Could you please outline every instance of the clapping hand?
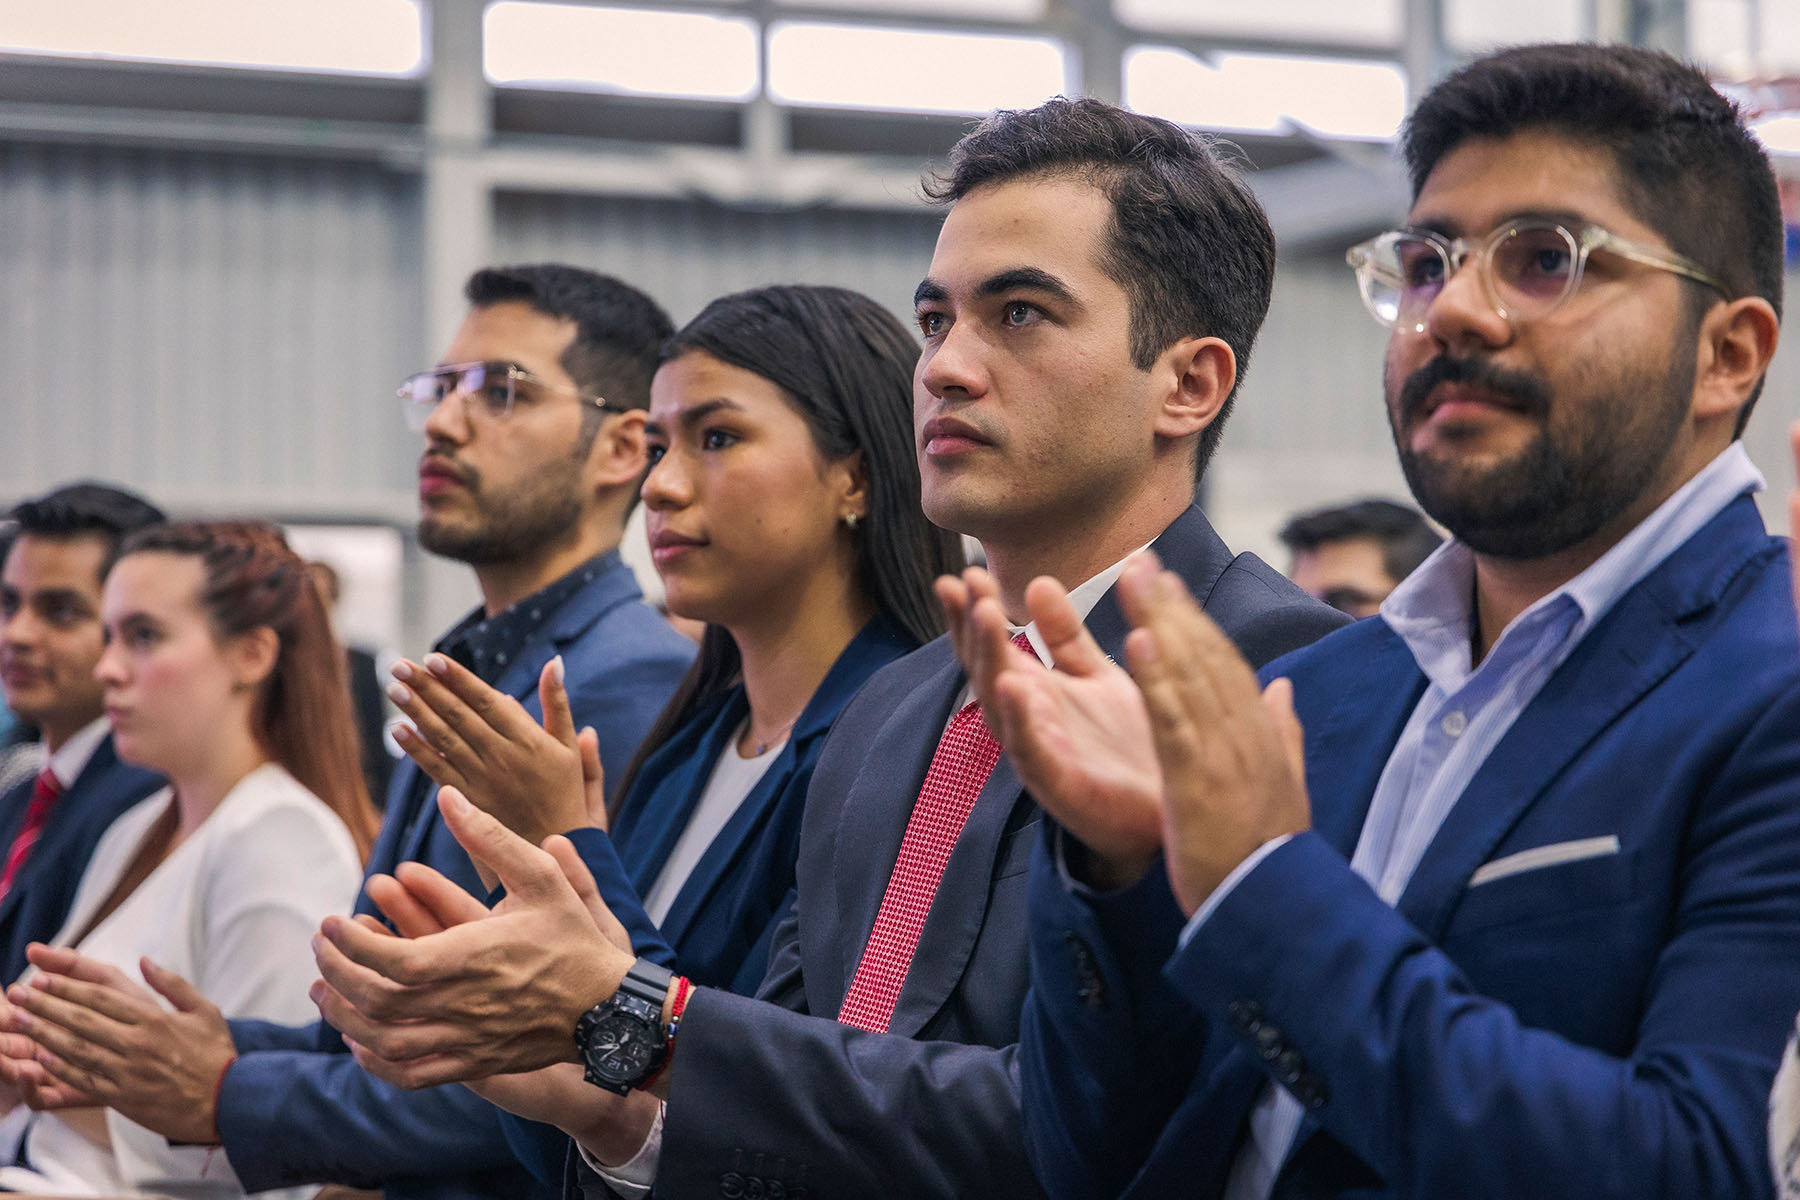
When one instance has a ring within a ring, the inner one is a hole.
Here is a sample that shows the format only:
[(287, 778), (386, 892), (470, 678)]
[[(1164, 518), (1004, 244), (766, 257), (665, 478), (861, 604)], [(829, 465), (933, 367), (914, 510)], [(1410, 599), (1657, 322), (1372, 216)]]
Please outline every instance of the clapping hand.
[(580, 1015), (615, 991), (634, 960), (623, 926), (611, 915), (574, 847), (563, 837), (549, 837), (543, 850), (529, 844), (447, 786), (438, 799), (446, 824), (474, 861), (504, 884), (507, 894), (491, 911), (428, 866), (404, 863), (394, 877), (372, 876), (368, 886), (370, 897), (401, 926), (430, 918), (442, 931), (406, 939), (346, 918), (328, 917), (313, 945), (322, 977), (311, 993), (325, 1019), (344, 1034), (359, 1062), (372, 1073), (402, 1087), (415, 1088), (531, 1070), (576, 1059), (573, 1031)]
[(561, 656), (550, 660), (539, 676), (539, 694), (544, 720), (540, 726), (517, 700), (495, 689), (444, 654), (427, 655), (422, 665), (403, 660), (395, 664), (389, 696), (413, 724), (395, 726), (395, 741), (439, 785), (453, 787), (534, 846), (553, 834), (591, 825), (605, 828), (605, 790), (594, 729), (576, 730), (564, 682)]

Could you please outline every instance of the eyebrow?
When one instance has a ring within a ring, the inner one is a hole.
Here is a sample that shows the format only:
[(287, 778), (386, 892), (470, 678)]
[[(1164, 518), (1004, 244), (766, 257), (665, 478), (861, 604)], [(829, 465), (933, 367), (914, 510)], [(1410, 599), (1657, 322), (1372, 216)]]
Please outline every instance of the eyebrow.
[[(681, 410), (676, 423), (684, 427), (689, 427), (722, 410), (741, 412), (745, 411), (742, 405), (726, 397), (719, 397)], [(665, 435), (666, 431), (661, 422), (648, 419), (645, 424), (646, 431)]]
[[(1593, 224), (1592, 220), (1584, 214), (1568, 210), (1521, 210), (1502, 215), (1493, 225), (1493, 229), (1517, 220), (1540, 220), (1569, 226)], [(1449, 238), (1459, 236), (1460, 225), (1456, 221), (1446, 218), (1410, 222), (1404, 227), (1407, 232), (1430, 232)]]
[(33, 606), (45, 603), (73, 604), (91, 610), (93, 606), (84, 593), (76, 589), (60, 588), (48, 588), (28, 593), (9, 587), (3, 590), (27, 599)]
[[(1033, 291), (1049, 295), (1070, 304), (1080, 304), (1074, 293), (1061, 279), (1050, 273), (1036, 267), (1016, 267), (999, 272), (984, 279), (976, 286), (974, 294), (978, 297), (989, 298), (1019, 291)], [(915, 306), (925, 303), (945, 301), (949, 296), (948, 290), (938, 281), (928, 278), (918, 285), (914, 297)]]

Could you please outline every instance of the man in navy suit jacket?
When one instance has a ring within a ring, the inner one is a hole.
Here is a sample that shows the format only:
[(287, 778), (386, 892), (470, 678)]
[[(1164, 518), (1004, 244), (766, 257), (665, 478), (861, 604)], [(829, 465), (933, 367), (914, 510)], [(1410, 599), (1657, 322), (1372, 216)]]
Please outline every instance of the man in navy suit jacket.
[[(1781, 230), (1768, 161), (1730, 105), (1693, 69), (1659, 54), (1622, 47), (1524, 47), (1475, 62), (1429, 92), (1412, 118), (1405, 143), (1415, 185), (1408, 227), (1351, 251), (1369, 309), (1390, 326), (1386, 401), (1402, 465), (1421, 505), (1456, 536), (1384, 603), (1380, 616), (1270, 665), (1258, 682), (1178, 591), (1145, 570), (1122, 583), (1140, 630), (1132, 662), (1138, 689), (1108, 668), (1081, 682), (1117, 697), (1135, 724), (1110, 744), (1083, 743), (1084, 782), (1134, 759), (1159, 767), (1112, 787), (1046, 782), (1039, 798), (1063, 826), (1032, 868), (1033, 988), (1021, 1063), (1028, 1142), (1040, 1178), (1054, 1197), (1765, 1197), (1764, 1101), (1800, 987), (1800, 647), (1783, 545), (1766, 534), (1749, 493), (1762, 485), (1737, 439), (1778, 340)], [(1044, 721), (1012, 730), (1026, 762)]]
[[(594, 730), (607, 777), (616, 779), (685, 670), (693, 648), (647, 607), (616, 549), (646, 464), (643, 411), (658, 350), (672, 327), (650, 298), (616, 280), (572, 267), (545, 265), (482, 270), (465, 287), (471, 308), (437, 368), (409, 379), (400, 392), (409, 417), (427, 440), (419, 468), (420, 540), (425, 549), (472, 565), (483, 603), (436, 644), (491, 684), (537, 710), (537, 681), (547, 662), (560, 654), (573, 717)], [(327, 1182), (381, 1189), (390, 1200), (522, 1197), (543, 1193), (506, 1145), (497, 1110), (460, 1086), (408, 1093), (362, 1071), (330, 1025), (287, 1027), (247, 1020), (201, 1026), (147, 1006), (126, 1036), (179, 1045), (188, 1070), (114, 1103), (134, 1119), (175, 1139), (204, 1142), (215, 1136), (248, 1191)], [(475, 891), (480, 887), (473, 865), (441, 823), (431, 781), (408, 760), (396, 769), (368, 872), (390, 873), (403, 861), (423, 862)], [(375, 911), (365, 893), (356, 910)]]
[[(1179, 127), (1092, 101), (1056, 101), (1025, 113), (999, 114), (961, 143), (943, 193), (952, 203), (916, 304), (926, 345), (915, 375), (914, 413), (926, 515), (983, 541), (999, 604), (1025, 626), (1024, 588), (1037, 575), (1079, 585), (1097, 635), (1115, 645), (1124, 628), (1109, 588), (1125, 558), (1154, 541), (1258, 662), (1309, 641), (1344, 621), (1250, 555), (1233, 555), (1191, 501), (1268, 301), (1274, 264), (1273, 235), (1247, 187), (1204, 142)], [(637, 1161), (637, 1194), (652, 1175), (658, 1197), (798, 1194), (1036, 1196), (1023, 1151), (1014, 1060), (1021, 1003), (1030, 984), (1024, 933), (1025, 869), (1041, 823), (1037, 807), (1004, 762), (992, 771), (956, 837), (884, 1032), (838, 1020), (891, 878), (931, 759), (967, 687), (947, 638), (938, 640), (873, 676), (830, 733), (806, 796), (792, 915), (777, 929), (758, 999), (698, 987), (680, 1020), (671, 1067), (654, 1085), (668, 1096), (659, 1157), (646, 1135), (658, 1118), (656, 1096), (642, 1090), (622, 1099), (589, 1087), (584, 1102), (543, 1116), (590, 1132), (601, 1163)], [(547, 900), (411, 942), (408, 956), (462, 975), (447, 991), (408, 986), (405, 1001), (504, 993), (529, 976), (570, 1002), (524, 1006), (456, 1028), (456, 1050), (374, 1068), (411, 1083), (550, 1062), (509, 1052), (571, 1057), (576, 1018), (609, 995), (633, 960), (608, 942), (553, 936), (531, 923), (552, 913)], [(410, 1014), (344, 976), (345, 956), (321, 953), (322, 970), (379, 1011), (360, 1012), (327, 993), (324, 1010), (376, 1054), (408, 1033), (386, 1020)], [(385, 963), (395, 944), (331, 922), (326, 935), (361, 963)]]
[(160, 778), (118, 760), (103, 710), (103, 693), (93, 674), (105, 641), (99, 608), (104, 577), (125, 535), (162, 520), (164, 514), (138, 496), (105, 485), (83, 483), (60, 488), (12, 509), (15, 533), (0, 574), (0, 681), (9, 709), (40, 728), (46, 769), (57, 781), (52, 792), (29, 778), (0, 798), (0, 968), (0, 981), (11, 982), (25, 969), (27, 944), (52, 939), (61, 929), (93, 849), (114, 818), (160, 786)]

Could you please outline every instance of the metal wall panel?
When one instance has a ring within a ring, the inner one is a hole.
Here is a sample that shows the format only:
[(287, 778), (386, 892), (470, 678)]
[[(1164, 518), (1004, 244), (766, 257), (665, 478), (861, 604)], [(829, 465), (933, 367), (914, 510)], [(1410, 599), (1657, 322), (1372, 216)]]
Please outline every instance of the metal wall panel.
[(178, 508), (296, 515), (311, 512), (403, 516), (411, 511), (413, 444), (390, 397), (394, 381), (414, 367), (420, 341), (418, 181), (369, 164), (94, 146), (0, 143), (0, 275), (6, 282), (0, 349), (13, 381), (0, 402), (0, 497), (16, 497), (80, 475), (125, 481)]
[(690, 319), (712, 298), (737, 290), (775, 283), (833, 284), (862, 290), (912, 326), (912, 293), (929, 263), (940, 218), (932, 214), (880, 213), (820, 209), (797, 212), (746, 212), (704, 202), (505, 194), (496, 198), (496, 248), (501, 261), (561, 260), (613, 274), (644, 289), (665, 306), (678, 324)]

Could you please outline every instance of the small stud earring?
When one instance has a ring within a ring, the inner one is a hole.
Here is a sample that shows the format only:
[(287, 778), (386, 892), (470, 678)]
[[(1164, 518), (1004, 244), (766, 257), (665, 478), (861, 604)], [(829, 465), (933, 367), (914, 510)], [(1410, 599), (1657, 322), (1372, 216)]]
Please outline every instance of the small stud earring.
[(855, 531), (861, 519), (857, 513), (852, 512), (846, 514), (842, 519), (849, 530)]

